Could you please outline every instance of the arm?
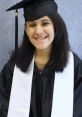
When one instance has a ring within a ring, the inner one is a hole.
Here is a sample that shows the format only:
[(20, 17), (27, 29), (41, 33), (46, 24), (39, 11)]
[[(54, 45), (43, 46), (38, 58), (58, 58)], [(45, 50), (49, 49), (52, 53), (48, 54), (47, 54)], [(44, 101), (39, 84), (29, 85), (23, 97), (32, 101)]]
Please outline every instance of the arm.
[(72, 117), (82, 117), (82, 61), (77, 57), (78, 56), (74, 54), (74, 69), (75, 67), (74, 72), (74, 77), (75, 75), (74, 80), (74, 116)]
[(8, 62), (4, 67), (1, 72), (0, 77), (0, 117), (7, 117), (7, 114), (9, 102), (10, 94), (12, 82), (13, 73), (14, 67), (14, 62), (12, 61), (8, 61)]

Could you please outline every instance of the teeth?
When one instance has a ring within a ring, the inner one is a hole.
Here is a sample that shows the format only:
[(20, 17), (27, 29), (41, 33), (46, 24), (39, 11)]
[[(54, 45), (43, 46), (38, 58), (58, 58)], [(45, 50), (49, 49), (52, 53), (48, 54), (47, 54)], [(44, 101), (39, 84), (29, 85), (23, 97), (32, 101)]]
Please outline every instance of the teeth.
[(47, 38), (47, 36), (40, 38), (40, 40), (43, 40)]
[(43, 37), (40, 37), (36, 38), (35, 36), (35, 39), (38, 39), (43, 40), (47, 38), (47, 36)]
[(44, 40), (46, 38), (40, 38), (40, 40)]

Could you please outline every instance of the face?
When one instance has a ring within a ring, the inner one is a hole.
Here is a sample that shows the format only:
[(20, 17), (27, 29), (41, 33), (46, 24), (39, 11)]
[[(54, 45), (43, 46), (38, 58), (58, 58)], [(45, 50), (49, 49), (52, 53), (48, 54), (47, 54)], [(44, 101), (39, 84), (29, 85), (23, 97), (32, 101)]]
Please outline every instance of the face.
[(25, 30), (27, 34), (27, 36), (28, 36), (30, 41), (37, 50), (41, 50), (50, 49), (52, 47), (52, 43), (54, 39), (54, 26), (51, 20), (48, 16), (45, 16), (37, 20), (31, 21), (27, 21), (25, 26)]

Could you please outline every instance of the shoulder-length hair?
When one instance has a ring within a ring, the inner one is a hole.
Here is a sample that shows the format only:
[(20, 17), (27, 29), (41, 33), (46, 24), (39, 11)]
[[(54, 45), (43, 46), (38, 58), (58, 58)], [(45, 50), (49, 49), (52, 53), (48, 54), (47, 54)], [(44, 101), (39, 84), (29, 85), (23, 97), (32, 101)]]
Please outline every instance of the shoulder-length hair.
[[(53, 69), (57, 72), (59, 72), (63, 71), (63, 70), (65, 67), (67, 63), (68, 59), (69, 44), (68, 39), (68, 35), (65, 23), (61, 17), (58, 13), (53, 13), (55, 14), (51, 14), (47, 15), (52, 21), (54, 25), (55, 36), (54, 38), (53, 45), (50, 58), (49, 62), (47, 63), (47, 67), (51, 68), (49, 69)], [(25, 31), (24, 30), (24, 35), (22, 43), (18, 50), (18, 56), (16, 60), (16, 63), (19, 68), (24, 72), (26, 72), (27, 71), (30, 64), (34, 55), (35, 49), (35, 47), (31, 44), (27, 35)]]

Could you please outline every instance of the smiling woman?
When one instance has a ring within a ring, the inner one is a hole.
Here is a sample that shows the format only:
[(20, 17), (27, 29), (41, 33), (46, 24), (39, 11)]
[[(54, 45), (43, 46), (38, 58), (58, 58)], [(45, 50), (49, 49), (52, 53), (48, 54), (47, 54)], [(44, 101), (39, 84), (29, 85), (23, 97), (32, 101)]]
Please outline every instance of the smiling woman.
[[(82, 104), (82, 95), (81, 91), (82, 85), (82, 62), (77, 56), (77, 55), (72, 52), (69, 45), (67, 29), (65, 23), (60, 15), (59, 15), (58, 11), (58, 7), (55, 1), (53, 0), (24, 0), (9, 8), (7, 11), (16, 9), (16, 24), (18, 23), (17, 18), (18, 12), (17, 14), (17, 9), (23, 8), (24, 12), (25, 23), (24, 28), (24, 33), (23, 40), (20, 47), (14, 52), (12, 54), (9, 61), (8, 62), (4, 67), (1, 72), (0, 77), (0, 117), (82, 117), (82, 110), (80, 105)], [(17, 35), (18, 35), (16, 31), (15, 31)]]
[(45, 16), (37, 20), (29, 22), (28, 20), (26, 23), (25, 29), (30, 41), (34, 46), (36, 49), (36, 51), (41, 50), (49, 50), (50, 52), (50, 50), (52, 46), (51, 46), (54, 39), (54, 27), (53, 23), (49, 17), (47, 16)]
[(54, 30), (54, 26), (52, 20), (47, 16), (45, 16), (37, 20), (31, 21), (27, 21), (25, 27), (26, 32), (29, 38), (29, 40), (35, 48), (35, 62), (38, 67), (39, 68), (41, 69), (45, 67), (45, 66), (49, 60), (52, 47), (52, 43), (54, 39), (54, 35), (55, 37), (54, 32), (55, 34)]

